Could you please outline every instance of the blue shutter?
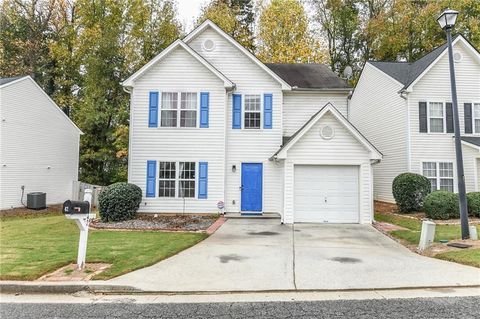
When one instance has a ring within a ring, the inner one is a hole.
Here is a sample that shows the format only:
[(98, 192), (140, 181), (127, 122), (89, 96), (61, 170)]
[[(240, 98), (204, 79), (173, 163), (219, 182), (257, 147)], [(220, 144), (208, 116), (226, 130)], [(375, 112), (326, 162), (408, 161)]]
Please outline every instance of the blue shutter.
[(235, 129), (240, 129), (241, 127), (241, 115), (242, 111), (241, 102), (241, 95), (239, 94), (233, 94), (232, 99), (233, 104), (232, 121), (232, 128)]
[(208, 128), (209, 126), (209, 93), (207, 92), (201, 92), (200, 95), (200, 128)]
[(198, 190), (198, 198), (201, 199), (207, 199), (208, 187), (208, 163), (206, 162), (199, 162), (199, 169)]
[(156, 161), (152, 160), (148, 160), (150, 161), (147, 161), (147, 170), (146, 193), (146, 197), (155, 197), (156, 175)]
[(151, 127), (158, 127), (158, 97), (159, 93), (157, 92), (150, 92), (149, 99), (149, 119), (148, 126)]
[(272, 94), (264, 94), (264, 129), (272, 129), (272, 121), (273, 123), (272, 114)]

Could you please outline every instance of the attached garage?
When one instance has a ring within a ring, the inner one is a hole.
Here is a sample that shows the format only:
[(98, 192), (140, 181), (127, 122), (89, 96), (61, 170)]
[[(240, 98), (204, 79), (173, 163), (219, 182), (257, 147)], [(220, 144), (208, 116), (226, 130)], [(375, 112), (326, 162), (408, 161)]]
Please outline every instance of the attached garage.
[(363, 136), (353, 126), (332, 104), (329, 103), (318, 112), (283, 145), (274, 155), (271, 159), (277, 162), (283, 162), (284, 174), (284, 197), (282, 221), (286, 223), (371, 223), (373, 219), (373, 185), (372, 166), (380, 161), (382, 157), (381, 153)]
[(359, 223), (359, 166), (343, 165), (294, 165), (294, 222), (337, 223)]

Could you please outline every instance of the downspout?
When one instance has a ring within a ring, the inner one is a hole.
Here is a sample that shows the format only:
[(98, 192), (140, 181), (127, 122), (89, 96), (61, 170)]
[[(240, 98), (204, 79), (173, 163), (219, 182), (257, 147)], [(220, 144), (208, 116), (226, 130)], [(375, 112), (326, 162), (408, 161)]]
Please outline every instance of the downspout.
[(131, 160), (132, 156), (131, 155), (132, 149), (131, 145), (132, 141), (132, 136), (133, 112), (132, 108), (133, 102), (133, 88), (131, 87), (127, 87), (123, 86), (123, 90), (130, 95), (129, 108), (129, 133), (128, 148), (127, 157), (128, 155), (127, 162), (127, 181), (130, 182), (130, 176)]
[(411, 173), (411, 124), (410, 111), (408, 94), (405, 90), (401, 90), (399, 93), (401, 98), (405, 99), (405, 103), (407, 111), (407, 148), (406, 152), (407, 158), (407, 171)]
[(224, 143), (223, 166), (224, 166), (223, 173), (223, 190), (224, 194), (223, 198), (224, 204), (224, 215), (227, 211), (227, 206), (229, 205), (228, 201), (227, 192), (227, 172), (228, 168), (227, 161), (228, 136), (227, 132), (228, 128), (228, 102), (229, 94), (237, 88), (235, 84), (230, 88), (225, 89), (224, 110)]

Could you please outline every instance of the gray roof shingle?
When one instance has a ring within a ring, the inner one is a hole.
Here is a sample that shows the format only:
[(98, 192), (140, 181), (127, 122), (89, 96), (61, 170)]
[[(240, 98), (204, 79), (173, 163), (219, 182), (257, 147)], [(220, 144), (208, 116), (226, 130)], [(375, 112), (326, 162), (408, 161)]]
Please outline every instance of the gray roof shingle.
[[(421, 58), (413, 62), (397, 62), (375, 61), (367, 61), (371, 64), (392, 77), (404, 85), (404, 89), (411, 85), (415, 80), (423, 71), (427, 69), (430, 64), (438, 58), (447, 47), (447, 43), (444, 44), (436, 48)], [(460, 35), (456, 35), (453, 39), (455, 39)]]
[(3, 85), (16, 80), (22, 78), (26, 76), (15, 76), (13, 77), (6, 77), (0, 78), (0, 85)]
[(290, 85), (290, 86), (302, 89), (349, 89), (350, 87), (344, 80), (339, 77), (327, 66), (323, 64), (311, 63), (279, 64), (281, 63), (266, 63), (265, 65)]
[(480, 147), (480, 137), (475, 137), (467, 136), (469, 137), (463, 136), (462, 135), (461, 139), (466, 142)]

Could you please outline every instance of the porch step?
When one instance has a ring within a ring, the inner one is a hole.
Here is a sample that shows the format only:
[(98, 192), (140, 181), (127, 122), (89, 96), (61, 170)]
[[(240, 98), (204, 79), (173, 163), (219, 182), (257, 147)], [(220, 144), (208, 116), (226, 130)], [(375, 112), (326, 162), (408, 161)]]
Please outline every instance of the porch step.
[(280, 214), (274, 213), (266, 213), (255, 215), (249, 214), (251, 215), (243, 215), (237, 212), (238, 213), (225, 213), (224, 216), (228, 219), (275, 219), (279, 219), (281, 218)]

